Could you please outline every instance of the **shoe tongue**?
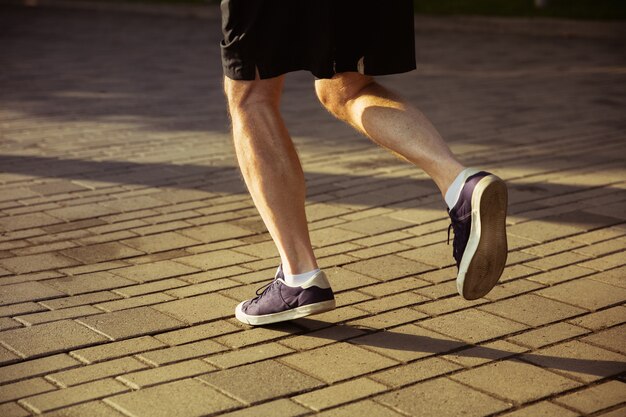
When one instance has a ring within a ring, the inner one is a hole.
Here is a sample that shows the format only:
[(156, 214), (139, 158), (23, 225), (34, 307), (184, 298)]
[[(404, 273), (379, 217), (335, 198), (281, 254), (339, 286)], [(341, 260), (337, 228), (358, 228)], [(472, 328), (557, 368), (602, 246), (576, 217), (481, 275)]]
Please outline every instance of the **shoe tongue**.
[(275, 279), (280, 279), (284, 280), (284, 274), (282, 268), (282, 263), (277, 269), (275, 276)]

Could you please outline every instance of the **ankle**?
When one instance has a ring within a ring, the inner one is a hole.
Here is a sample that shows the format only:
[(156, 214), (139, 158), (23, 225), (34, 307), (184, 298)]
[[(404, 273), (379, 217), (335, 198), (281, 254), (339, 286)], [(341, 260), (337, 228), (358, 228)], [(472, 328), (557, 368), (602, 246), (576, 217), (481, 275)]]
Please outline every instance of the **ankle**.
[(282, 262), (283, 273), (289, 275), (296, 275), (306, 273), (315, 270), (319, 268), (315, 259), (311, 259), (304, 261), (304, 260), (297, 262), (290, 262), (287, 260)]

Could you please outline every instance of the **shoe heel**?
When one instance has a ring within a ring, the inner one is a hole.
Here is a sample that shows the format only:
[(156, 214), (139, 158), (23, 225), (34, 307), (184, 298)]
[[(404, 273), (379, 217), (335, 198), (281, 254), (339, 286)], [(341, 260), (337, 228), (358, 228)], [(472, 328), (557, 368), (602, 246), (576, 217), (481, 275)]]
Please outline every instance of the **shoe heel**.
[(505, 183), (496, 176), (485, 177), (480, 185), (482, 189), (476, 207), (473, 203), (473, 220), (472, 227), (477, 228), (480, 236), (476, 250), (468, 268), (464, 281), (462, 292), (464, 298), (471, 300), (483, 297), (496, 285), (505, 267), (508, 251), (506, 231), (506, 219), (508, 200), (508, 193)]

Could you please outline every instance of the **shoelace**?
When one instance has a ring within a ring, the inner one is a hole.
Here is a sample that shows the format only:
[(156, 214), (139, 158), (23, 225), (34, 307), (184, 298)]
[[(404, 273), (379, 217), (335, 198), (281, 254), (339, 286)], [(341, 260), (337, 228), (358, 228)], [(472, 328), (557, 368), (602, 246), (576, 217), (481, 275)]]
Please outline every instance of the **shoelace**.
[(456, 221), (452, 220), (448, 228), (447, 235), (447, 246), (450, 242), (450, 230), (452, 229), (454, 233), (453, 244), (453, 256), (455, 260), (458, 260), (460, 247), (459, 240), (461, 231), (460, 230), (461, 226), (461, 222)]
[(260, 299), (276, 282), (277, 280), (275, 279), (265, 284), (256, 290), (256, 293), (257, 297), (255, 297), (252, 301)]

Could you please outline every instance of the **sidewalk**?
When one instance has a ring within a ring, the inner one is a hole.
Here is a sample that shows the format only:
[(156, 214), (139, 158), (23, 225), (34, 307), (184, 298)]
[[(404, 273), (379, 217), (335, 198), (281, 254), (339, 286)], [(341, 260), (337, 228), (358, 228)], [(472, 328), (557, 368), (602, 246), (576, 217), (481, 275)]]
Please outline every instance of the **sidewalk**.
[(438, 192), (424, 174), (393, 157), (330, 117), (316, 101), (310, 75), (291, 73), (285, 86), (284, 115), (301, 155), (308, 183), (308, 213), (316, 252), (338, 295), (338, 310), (267, 328), (249, 328), (234, 320), (233, 307), (272, 277), (279, 259), (236, 170), (221, 87), (219, 20), (155, 14), (101, 12), (0, 6), (0, 345), (0, 416), (103, 416), (107, 417), (270, 416), (595, 416), (614, 417), (626, 415), (626, 139), (626, 63), (623, 38), (530, 36), (519, 33), (417, 29), (418, 72), (381, 78), (382, 83), (404, 94), (428, 115), (464, 162), (491, 170), (506, 180), (510, 186), (509, 263), (501, 284), (484, 299), (467, 303), (456, 294), (454, 260), (446, 243), (448, 219)]

